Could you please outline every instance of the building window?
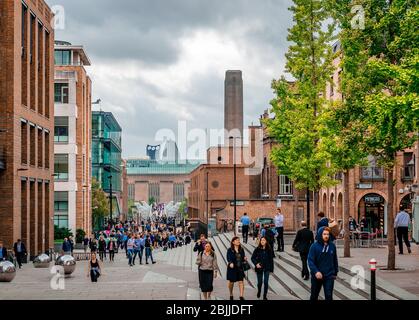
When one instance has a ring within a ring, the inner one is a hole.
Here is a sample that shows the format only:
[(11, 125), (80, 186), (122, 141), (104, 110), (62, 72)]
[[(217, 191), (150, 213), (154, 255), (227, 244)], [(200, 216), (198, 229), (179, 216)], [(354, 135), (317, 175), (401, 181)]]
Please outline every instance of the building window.
[(334, 95), (334, 79), (333, 75), (330, 79), (330, 96), (333, 97)]
[(135, 198), (135, 184), (129, 184), (128, 187), (128, 198), (129, 200), (133, 200), (134, 202)]
[(55, 181), (67, 181), (69, 176), (68, 165), (69, 160), (68, 159), (68, 154), (55, 154), (54, 159), (54, 171)]
[(50, 138), (49, 131), (45, 131), (44, 140), (45, 138), (45, 151), (44, 155), (45, 157), (45, 168), (49, 168), (50, 166), (50, 151), (49, 153), (50, 145)]
[(173, 186), (173, 198), (174, 203), (181, 202), (184, 200), (184, 184), (182, 183), (175, 183)]
[(55, 65), (71, 65), (71, 51), (69, 50), (55, 50), (54, 56), (55, 60)]
[(54, 142), (61, 143), (67, 143), (68, 141), (68, 117), (55, 117), (54, 137)]
[(30, 128), (30, 164), (31, 166), (35, 166), (35, 156), (36, 158), (35, 149), (35, 134), (36, 136), (35, 130), (36, 130), (34, 125), (31, 125)]
[(149, 186), (149, 199), (153, 198), (156, 203), (159, 203), (160, 201), (160, 187), (159, 183), (150, 183)]
[(23, 164), (27, 164), (28, 162), (27, 145), (28, 147), (27, 141), (28, 137), (27, 134), (27, 123), (22, 121), (21, 124), (21, 163)]
[(69, 88), (68, 83), (55, 83), (55, 91), (54, 89), (55, 95), (54, 93), (55, 99), (55, 103), (69, 104)]
[(69, 224), (68, 223), (68, 192), (54, 192), (54, 225), (60, 228), (68, 228)]
[(279, 195), (292, 195), (292, 183), (290, 179), (286, 176), (284, 175), (280, 175), (279, 178), (280, 183), (279, 188)]
[(376, 158), (372, 156), (368, 156), (368, 160), (369, 164), (367, 167), (361, 167), (361, 180), (365, 180), (369, 181), (374, 180), (383, 180), (384, 178), (384, 171), (383, 167), (381, 167), (377, 166)]
[(38, 141), (38, 167), (41, 168), (42, 168), (43, 164), (43, 130), (39, 128), (38, 129), (37, 139)]
[(404, 165), (402, 171), (402, 179), (403, 181), (407, 181), (414, 180), (415, 174), (415, 158), (413, 152), (405, 152), (404, 155)]

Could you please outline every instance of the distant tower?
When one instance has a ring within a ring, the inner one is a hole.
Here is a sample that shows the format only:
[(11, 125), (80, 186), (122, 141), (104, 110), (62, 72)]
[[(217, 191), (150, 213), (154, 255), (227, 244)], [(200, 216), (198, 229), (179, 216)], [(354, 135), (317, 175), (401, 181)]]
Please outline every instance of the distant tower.
[[(232, 134), (236, 137), (240, 137), (237, 142), (242, 142), (243, 136), (243, 88), (242, 71), (230, 71), (226, 71), (225, 86), (224, 128), (230, 133), (228, 135)], [(229, 142), (229, 136), (226, 136), (225, 139), (225, 143), (228, 144)]]
[(151, 160), (156, 160), (157, 157), (156, 157), (160, 150), (160, 145), (154, 146), (148, 145), (146, 150), (147, 154), (147, 155), (150, 159)]

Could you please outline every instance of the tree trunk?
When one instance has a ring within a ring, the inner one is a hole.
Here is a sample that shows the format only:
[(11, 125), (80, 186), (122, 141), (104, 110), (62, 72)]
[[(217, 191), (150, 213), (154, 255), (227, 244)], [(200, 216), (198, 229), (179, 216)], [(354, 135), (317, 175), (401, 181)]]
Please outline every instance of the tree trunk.
[(309, 188), (307, 188), (306, 193), (306, 199), (307, 213), (307, 217), (306, 222), (307, 220), (307, 225), (311, 230), (310, 208), (310, 192)]
[(395, 245), (394, 240), (395, 242), (394, 226), (393, 205), (394, 197), (393, 174), (393, 168), (388, 169), (388, 179), (387, 183), (388, 191), (387, 217), (387, 230), (388, 252), (388, 258), (387, 269), (391, 270), (395, 270), (396, 265), (395, 264)]
[(313, 212), (315, 218), (319, 212), (319, 192), (318, 190), (313, 192)]
[(344, 203), (343, 216), (344, 238), (344, 257), (350, 257), (350, 241), (349, 220), (349, 170), (345, 170), (344, 175)]
[(299, 191), (296, 189), (294, 189), (294, 213), (295, 229), (298, 230), (300, 226), (299, 223), (302, 221), (298, 221), (298, 213), (299, 197), (298, 199)]

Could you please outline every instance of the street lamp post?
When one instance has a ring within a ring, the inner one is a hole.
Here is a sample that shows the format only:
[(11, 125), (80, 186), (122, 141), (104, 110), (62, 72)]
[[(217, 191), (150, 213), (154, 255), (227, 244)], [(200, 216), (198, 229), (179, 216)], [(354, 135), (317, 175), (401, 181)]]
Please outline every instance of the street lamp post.
[(206, 175), (206, 211), (207, 229), (207, 237), (209, 237), (209, 201), (208, 197), (209, 193), (209, 173), (207, 170)]
[(112, 175), (111, 175), (109, 176), (108, 176), (110, 183), (110, 223), (112, 226), (112, 200), (113, 196), (112, 191)]
[(236, 152), (235, 137), (231, 136), (228, 138), (231, 140), (233, 140), (233, 167), (234, 185), (234, 222), (233, 226), (234, 230), (234, 236), (236, 236), (236, 228), (237, 210), (237, 195), (236, 176), (236, 161), (235, 154)]

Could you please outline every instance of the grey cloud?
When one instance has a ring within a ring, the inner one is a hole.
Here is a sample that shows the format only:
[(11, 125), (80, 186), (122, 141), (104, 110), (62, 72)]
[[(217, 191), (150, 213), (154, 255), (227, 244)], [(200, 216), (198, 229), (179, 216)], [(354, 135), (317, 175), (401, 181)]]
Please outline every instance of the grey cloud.
[[(245, 84), (245, 125), (258, 122), (259, 115), (268, 107), (272, 94), (270, 87), (270, 79), (279, 77), (283, 68), (284, 54), (288, 45), (286, 40), (287, 30), (292, 23), (291, 14), (287, 9), (292, 0), (121, 0), (46, 0), (49, 5), (63, 5), (66, 13), (66, 30), (56, 32), (56, 38), (83, 45), (91, 58), (93, 66), (87, 71), (92, 74), (94, 98), (100, 97), (103, 102), (103, 109), (114, 112), (124, 131), (123, 138), (124, 156), (144, 155), (146, 143), (154, 143), (154, 134), (161, 128), (171, 128), (176, 132), (177, 121), (182, 117), (155, 111), (156, 98), (176, 101), (182, 108), (186, 107), (193, 118), (188, 123), (189, 127), (219, 128), (223, 125), (224, 85), (223, 70), (211, 70), (204, 75), (197, 69), (192, 79), (193, 87), (186, 93), (182, 92), (169, 96), (160, 85), (140, 78), (132, 79), (122, 77), (119, 84), (105, 78), (95, 78), (95, 68), (101, 66), (112, 66), (123, 61), (134, 66), (145, 66), (149, 69), (164, 70), (174, 65), (181, 57), (180, 39), (196, 30), (209, 30), (228, 36), (251, 60), (249, 64), (258, 64), (251, 69), (243, 65)], [(248, 74), (256, 68), (262, 70), (267, 70), (268, 76), (254, 83), (245, 80), (255, 75)], [(226, 65), (225, 70), (232, 66)]]

